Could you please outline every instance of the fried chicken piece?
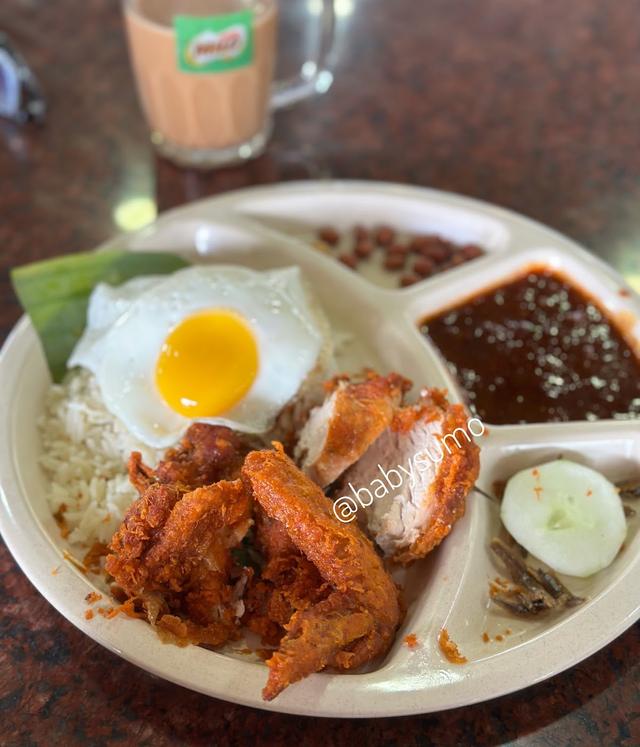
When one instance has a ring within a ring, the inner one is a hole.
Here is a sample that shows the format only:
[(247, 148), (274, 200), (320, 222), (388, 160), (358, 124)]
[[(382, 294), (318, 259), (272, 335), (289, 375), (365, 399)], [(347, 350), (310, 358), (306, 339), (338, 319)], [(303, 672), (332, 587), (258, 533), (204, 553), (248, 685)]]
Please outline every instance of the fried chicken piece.
[(250, 523), (250, 501), (240, 480), (224, 481), (188, 492), (175, 506), (158, 536), (145, 555), (145, 563), (154, 584), (166, 585), (175, 590), (181, 590), (185, 579), (191, 579), (196, 569), (204, 564), (207, 571), (227, 572), (231, 561), (229, 549), (238, 545), (248, 530)]
[(244, 457), (251, 447), (248, 440), (225, 427), (201, 423), (191, 425), (178, 446), (167, 451), (163, 460), (153, 469), (144, 464), (138, 451), (131, 454), (128, 467), (130, 480), (140, 494), (140, 498), (131, 506), (110, 544), (112, 553), (107, 559), (106, 568), (126, 597), (142, 599), (150, 621), (171, 637), (189, 636), (180, 642), (202, 642), (218, 645), (237, 635), (238, 619), (244, 612), (241, 598), (250, 572), (233, 566), (230, 550), (239, 544), (251, 524), (251, 501), (237, 478)]
[(238, 477), (244, 457), (252, 447), (247, 438), (226, 427), (202, 423), (194, 423), (188, 429), (178, 446), (167, 451), (164, 458), (154, 470), (144, 465), (138, 452), (133, 452), (129, 465), (130, 480), (141, 494), (152, 481), (169, 484), (191, 489), (212, 484), (225, 479), (230, 480)]
[[(112, 554), (107, 557), (106, 569), (129, 597), (142, 597), (159, 592), (168, 611), (195, 624), (189, 629), (193, 632), (201, 625), (199, 640), (219, 645), (236, 634), (238, 613), (242, 611), (240, 601), (246, 578), (232, 578), (233, 565), (230, 550), (239, 544), (251, 524), (251, 501), (240, 480), (225, 481), (186, 492), (173, 485), (151, 483), (140, 497), (130, 508), (110, 544)], [(135, 458), (134, 465), (141, 463)]]
[[(330, 665), (339, 665), (338, 657), (340, 652), (346, 653), (350, 645), (367, 637), (375, 626), (375, 619), (370, 612), (362, 609), (350, 596), (336, 592), (314, 606), (295, 613), (286, 628), (287, 633), (276, 653), (266, 662), (270, 669), (267, 685), (263, 690), (263, 698), (270, 701), (289, 685)], [(373, 658), (376, 654), (367, 658)]]
[[(173, 485), (151, 484), (146, 488), (141, 496), (130, 506), (120, 526), (113, 536), (109, 545), (112, 554), (106, 557), (106, 570), (127, 593), (136, 594), (145, 587), (148, 575), (148, 570), (144, 562), (145, 555), (155, 542), (162, 531), (174, 507), (185, 494)], [(139, 463), (139, 454), (133, 453), (130, 460), (130, 465)]]
[(456, 521), (464, 515), (466, 498), (474, 484), (479, 470), (479, 450), (467, 428), (468, 414), (461, 405), (450, 405), (441, 390), (423, 390), (417, 404), (397, 409), (391, 425), (356, 463), (341, 478), (333, 495), (339, 501), (347, 500), (359, 504), (358, 517), (387, 557), (404, 564), (425, 556), (448, 535)]
[(242, 471), (242, 480), (266, 514), (281, 523), (293, 544), (313, 564), (332, 590), (330, 596), (303, 610), (295, 612), (286, 627), (287, 633), (278, 650), (267, 662), (270, 669), (268, 681), (263, 693), (265, 700), (271, 700), (290, 684), (328, 665), (347, 670), (358, 666), (388, 651), (400, 619), (398, 592), (371, 543), (356, 526), (339, 522), (333, 514), (331, 502), (317, 485), (304, 475), (284, 453), (279, 443), (274, 451), (254, 451), (247, 456)]
[(307, 560), (291, 541), (282, 523), (267, 516), (258, 504), (255, 509), (255, 545), (265, 561), (260, 575), (250, 579), (244, 599), (246, 612), (242, 622), (251, 630), (261, 636), (263, 644), (276, 647), (285, 633), (285, 626), (290, 620), (295, 611), (305, 609), (328, 595), (330, 587), (322, 578), (313, 564)]
[(395, 373), (384, 377), (366, 369), (361, 380), (352, 380), (347, 376), (336, 377), (325, 384), (327, 395), (323, 404), (313, 410), (299, 436), (295, 451), (296, 458), (304, 472), (323, 488), (335, 481), (340, 475), (358, 459), (391, 423), (396, 407), (400, 405), (404, 394), (412, 385), (410, 381)]
[[(128, 462), (128, 479), (142, 497), (150, 486), (157, 483), (154, 469), (144, 464), (142, 460), (142, 453), (133, 450), (130, 455)], [(183, 492), (176, 486), (169, 485), (178, 496)]]

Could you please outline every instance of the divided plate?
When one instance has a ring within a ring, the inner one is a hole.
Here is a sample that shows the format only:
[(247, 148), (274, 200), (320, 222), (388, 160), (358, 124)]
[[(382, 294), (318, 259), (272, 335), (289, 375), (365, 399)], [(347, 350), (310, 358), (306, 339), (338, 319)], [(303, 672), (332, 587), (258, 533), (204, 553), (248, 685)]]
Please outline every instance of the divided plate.
[[(583, 606), (538, 619), (517, 619), (488, 604), (488, 581), (501, 572), (492, 563), (487, 544), (499, 529), (497, 506), (475, 493), (469, 497), (467, 513), (439, 549), (401, 575), (409, 610), (389, 655), (367, 672), (336, 675), (322, 672), (292, 686), (271, 703), (262, 702), (260, 692), (266, 680), (266, 666), (232, 650), (216, 653), (193, 646), (182, 649), (161, 643), (148, 624), (122, 617), (83, 619), (90, 581), (63, 559), (64, 544), (46, 505), (46, 479), (34, 466), (41, 451), (36, 423), (50, 381), (43, 355), (31, 323), (25, 317), (15, 326), (0, 355), (0, 498), (0, 528), (7, 545), (28, 577), (45, 597), (77, 627), (114, 652), (154, 674), (200, 692), (242, 704), (290, 713), (350, 717), (383, 716), (428, 712), (482, 701), (532, 684), (571, 666), (608, 643), (640, 617), (640, 517), (632, 518), (625, 547), (609, 568), (587, 580), (565, 579), (574, 593), (589, 597)], [(299, 264), (328, 315), (338, 340), (340, 368), (353, 371), (365, 364), (383, 371), (395, 370), (424, 385), (448, 388), (453, 402), (463, 396), (438, 353), (417, 330), (418, 321), (536, 263), (559, 268), (595, 298), (627, 329), (640, 351), (640, 301), (613, 270), (565, 238), (525, 218), (476, 201), (423, 189), (357, 182), (309, 182), (246, 190), (195, 203), (168, 213), (147, 229), (115, 239), (104, 246), (180, 252), (197, 263), (236, 263), (259, 269)], [(637, 476), (640, 469), (640, 429), (638, 421), (601, 421), (527, 426), (488, 426), (481, 443), (480, 487), (490, 492), (494, 481), (561, 454), (603, 471), (613, 482)], [(388, 288), (388, 278), (372, 262), (364, 279), (309, 245), (315, 227), (327, 222), (343, 230), (355, 224), (389, 223), (408, 232), (435, 232), (457, 241), (479, 243), (489, 250), (488, 256), (401, 290)], [(436, 638), (443, 625), (470, 663), (452, 665), (441, 655)], [(410, 651), (402, 642), (407, 633), (416, 633), (420, 646)], [(507, 628), (512, 632), (500, 642), (493, 639)], [(482, 641), (485, 630), (492, 642)]]

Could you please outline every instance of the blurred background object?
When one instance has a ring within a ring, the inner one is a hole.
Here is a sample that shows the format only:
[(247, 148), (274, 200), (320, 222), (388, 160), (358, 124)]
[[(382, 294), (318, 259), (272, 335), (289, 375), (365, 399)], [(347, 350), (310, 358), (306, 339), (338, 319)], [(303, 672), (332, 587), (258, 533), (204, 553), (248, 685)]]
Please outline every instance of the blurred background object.
[(279, 0), (123, 0), (123, 9), (131, 60), (142, 105), (151, 133), (151, 139), (158, 152), (178, 165), (206, 169), (242, 162), (259, 156), (264, 150), (273, 129), (273, 112), (327, 91), (334, 78), (325, 65), (333, 43), (334, 0), (320, 0), (310, 18), (303, 16), (299, 23), (301, 27), (314, 26), (314, 36), (298, 73), (285, 79), (273, 81), (277, 48), (286, 47), (288, 39), (282, 28), (277, 36)]
[(0, 32), (0, 116), (22, 124), (31, 121), (42, 122), (45, 116), (46, 104), (38, 83), (34, 75), (21, 55), (14, 49), (5, 33)]

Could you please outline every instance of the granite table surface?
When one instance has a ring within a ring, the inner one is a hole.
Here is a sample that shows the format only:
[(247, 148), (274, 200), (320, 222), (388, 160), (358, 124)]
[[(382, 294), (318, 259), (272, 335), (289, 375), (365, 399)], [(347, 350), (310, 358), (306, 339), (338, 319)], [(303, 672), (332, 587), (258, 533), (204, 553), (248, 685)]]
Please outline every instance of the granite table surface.
[[(640, 2), (636, 0), (336, 0), (339, 14), (332, 64), (337, 79), (328, 94), (278, 114), (274, 138), (264, 156), (242, 167), (205, 174), (180, 170), (154, 157), (136, 100), (117, 0), (1, 0), (0, 25), (38, 74), (50, 104), (47, 121), (41, 128), (0, 124), (0, 339), (4, 338), (21, 313), (8, 282), (8, 268), (27, 261), (90, 248), (121, 230), (137, 228), (159, 212), (194, 199), (252, 185), (296, 179), (359, 178), (425, 185), (476, 197), (519, 211), (571, 236), (613, 264), (640, 290)], [(268, 713), (208, 698), (154, 678), (100, 647), (75, 629), (35, 591), (4, 546), (0, 544), (0, 744), (5, 745), (390, 745), (640, 745), (640, 623), (573, 669), (523, 691), (485, 703), (434, 714), (372, 720), (317, 719)], [(309, 34), (299, 32), (316, 3), (283, 1), (282, 69), (290, 69)]]

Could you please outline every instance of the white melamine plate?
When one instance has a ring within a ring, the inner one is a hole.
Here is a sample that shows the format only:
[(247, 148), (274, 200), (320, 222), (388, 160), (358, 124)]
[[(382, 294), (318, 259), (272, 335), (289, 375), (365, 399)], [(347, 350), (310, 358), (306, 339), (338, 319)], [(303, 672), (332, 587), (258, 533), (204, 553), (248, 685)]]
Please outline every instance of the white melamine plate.
[[(609, 568), (590, 579), (567, 581), (573, 592), (589, 597), (584, 605), (543, 619), (519, 620), (488, 606), (487, 582), (500, 572), (492, 564), (487, 544), (498, 528), (497, 510), (489, 501), (472, 493), (466, 514), (440, 548), (408, 571), (404, 580), (409, 611), (386, 659), (366, 673), (314, 675), (291, 687), (269, 704), (260, 699), (267, 672), (265, 665), (232, 652), (215, 653), (195, 646), (183, 648), (162, 644), (147, 623), (126, 618), (84, 620), (86, 593), (93, 588), (88, 580), (63, 558), (64, 543), (47, 508), (45, 479), (36, 466), (41, 449), (36, 424), (50, 380), (41, 348), (29, 320), (23, 317), (8, 338), (0, 356), (0, 528), (7, 545), (30, 580), (63, 615), (93, 639), (133, 663), (161, 677), (202, 693), (247, 705), (296, 714), (351, 717), (385, 716), (429, 712), (478, 702), (528, 686), (568, 668), (610, 642), (640, 617), (640, 519), (631, 519), (624, 549)], [(627, 326), (640, 347), (640, 300), (609, 267), (562, 236), (523, 217), (477, 201), (425, 189), (361, 182), (308, 182), (245, 190), (199, 202), (164, 214), (156, 223), (140, 232), (119, 237), (105, 246), (182, 252), (196, 262), (232, 262), (258, 268), (298, 264), (312, 284), (335, 329), (348, 334), (341, 365), (352, 370), (365, 363), (380, 370), (398, 370), (420, 385), (448, 387), (452, 401), (461, 401), (461, 392), (434, 350), (416, 329), (421, 318), (540, 261), (566, 272)], [(494, 427), (481, 440), (481, 473), (478, 484), (489, 492), (494, 481), (561, 453), (601, 470), (614, 482), (637, 475), (640, 467), (640, 427), (638, 422), (601, 421), (562, 424)], [(436, 232), (454, 240), (479, 243), (489, 250), (487, 256), (402, 290), (384, 287), (384, 276), (373, 267), (370, 282), (308, 245), (314, 228), (326, 222), (340, 228), (388, 223), (411, 232)], [(470, 663), (452, 665), (440, 654), (436, 635), (444, 625)], [(493, 638), (507, 627), (513, 631), (500, 642), (482, 642), (484, 630)], [(412, 651), (401, 641), (409, 633), (416, 633), (421, 645)]]

